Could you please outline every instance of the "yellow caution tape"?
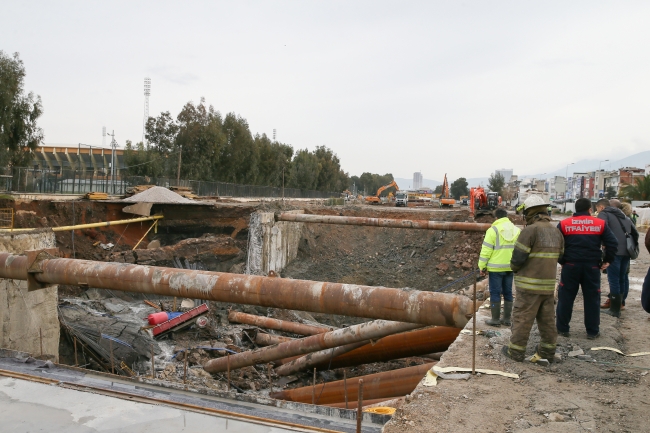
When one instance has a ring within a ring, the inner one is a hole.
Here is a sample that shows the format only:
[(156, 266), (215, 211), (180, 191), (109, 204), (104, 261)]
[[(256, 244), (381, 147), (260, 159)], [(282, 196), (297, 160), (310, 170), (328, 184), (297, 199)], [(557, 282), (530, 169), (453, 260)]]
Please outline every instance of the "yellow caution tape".
[(368, 408), (363, 410), (363, 412), (368, 412), (380, 414), (391, 415), (395, 414), (396, 408), (390, 407), (371, 407), (373, 408)]
[[(457, 372), (471, 372), (472, 370), (471, 368), (449, 367), (440, 367), (436, 365), (431, 368), (436, 372), (446, 373)], [(498, 375), (506, 377), (518, 379), (520, 377), (516, 374), (503, 372), (501, 371), (485, 369), (475, 369), (475, 371), (483, 374), (492, 375)]]
[[(445, 374), (443, 373), (462, 372), (472, 372), (471, 368), (447, 367), (443, 367), (433, 366), (427, 373), (423, 379), (422, 384), (429, 387), (437, 385), (437, 379), (439, 376), (435, 373)], [(516, 374), (493, 370), (485, 369), (475, 369), (475, 372), (490, 375), (498, 375), (511, 378), (517, 379), (520, 377)]]
[(429, 387), (436, 386), (437, 384), (437, 380), (438, 376), (430, 369), (425, 376), (422, 383), (425, 386)]
[(595, 348), (591, 348), (590, 350), (594, 351), (605, 350), (612, 351), (620, 354), (621, 355), (628, 357), (636, 357), (641, 356), (650, 355), (650, 352), (641, 352), (630, 354), (626, 354), (621, 351), (618, 349), (610, 347), (597, 347)]

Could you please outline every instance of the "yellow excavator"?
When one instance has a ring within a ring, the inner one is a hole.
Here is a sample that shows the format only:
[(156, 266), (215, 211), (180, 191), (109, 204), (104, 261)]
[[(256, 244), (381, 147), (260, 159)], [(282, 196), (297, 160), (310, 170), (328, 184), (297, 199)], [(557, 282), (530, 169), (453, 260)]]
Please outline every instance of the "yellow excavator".
[(447, 178), (447, 174), (445, 174), (442, 187), (442, 192), (440, 196), (440, 207), (453, 207), (454, 204), (456, 204), (456, 200), (450, 195), (450, 190)]
[(379, 188), (376, 193), (375, 196), (366, 196), (365, 200), (367, 204), (380, 204), (381, 202), (380, 198), (379, 197), (382, 192), (388, 188), (393, 187), (394, 187), (396, 191), (399, 191), (399, 187), (394, 180), (392, 182)]

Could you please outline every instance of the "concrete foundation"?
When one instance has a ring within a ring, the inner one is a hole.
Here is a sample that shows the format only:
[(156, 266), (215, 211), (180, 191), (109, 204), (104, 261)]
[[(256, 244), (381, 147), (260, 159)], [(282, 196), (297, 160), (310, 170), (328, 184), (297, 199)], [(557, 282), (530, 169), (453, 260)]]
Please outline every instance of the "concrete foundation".
[[(286, 222), (276, 222), (272, 212), (259, 212), (251, 215), (249, 230), (249, 243), (247, 273), (257, 275), (268, 275), (271, 270), (279, 274), (290, 261), (296, 258), (302, 231), (304, 223)], [(300, 209), (290, 213), (304, 213)]]
[[(42, 336), (42, 354), (47, 358), (58, 362), (60, 330), (57, 311), (58, 297), (58, 288), (54, 287), (28, 292), (26, 281), (4, 279), (0, 279), (0, 347), (30, 353), (35, 356), (41, 356), (41, 334)], [(43, 231), (35, 233), (10, 235), (6, 234), (0, 235), (0, 251), (21, 254), (27, 250), (33, 249), (52, 248), (56, 246), (55, 237), (53, 231)]]

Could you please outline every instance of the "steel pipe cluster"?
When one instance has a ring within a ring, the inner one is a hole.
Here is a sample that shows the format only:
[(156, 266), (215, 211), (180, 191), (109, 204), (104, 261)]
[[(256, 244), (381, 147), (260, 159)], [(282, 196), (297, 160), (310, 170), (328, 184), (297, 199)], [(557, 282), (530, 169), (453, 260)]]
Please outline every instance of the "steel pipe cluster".
[(27, 257), (0, 252), (0, 278), (27, 280), (29, 265), (31, 279), (41, 284), (55, 284), (78, 285), (106, 289), (244, 304), (403, 322), (463, 328), (472, 314), (472, 302), (466, 297), (442, 293), (418, 291), (406, 291), (399, 289), (346, 284), (275, 278), (259, 276), (104, 262), (58, 258), (44, 258), (28, 264)]
[(280, 221), (342, 225), (374, 226), (378, 227), (401, 228), (432, 230), (458, 231), (479, 232), (484, 232), (490, 228), (491, 224), (484, 223), (454, 222), (396, 219), (340, 216), (287, 213), (280, 213), (275, 215), (276, 221)]

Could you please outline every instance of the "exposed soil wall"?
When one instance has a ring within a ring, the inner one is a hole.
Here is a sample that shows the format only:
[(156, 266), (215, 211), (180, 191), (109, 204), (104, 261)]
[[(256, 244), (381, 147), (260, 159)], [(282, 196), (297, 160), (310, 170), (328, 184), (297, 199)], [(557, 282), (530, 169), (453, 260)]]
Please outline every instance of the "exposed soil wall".
[[(57, 311), (58, 295), (56, 286), (31, 292), (27, 291), (27, 281), (0, 279), (0, 347), (30, 353), (36, 356), (41, 356), (41, 335), (42, 337), (42, 353), (48, 358), (58, 361), (59, 355), (59, 325)], [(50, 231), (32, 234), (0, 235), (0, 252), (21, 253), (28, 250), (54, 247), (55, 241), (54, 234)]]

